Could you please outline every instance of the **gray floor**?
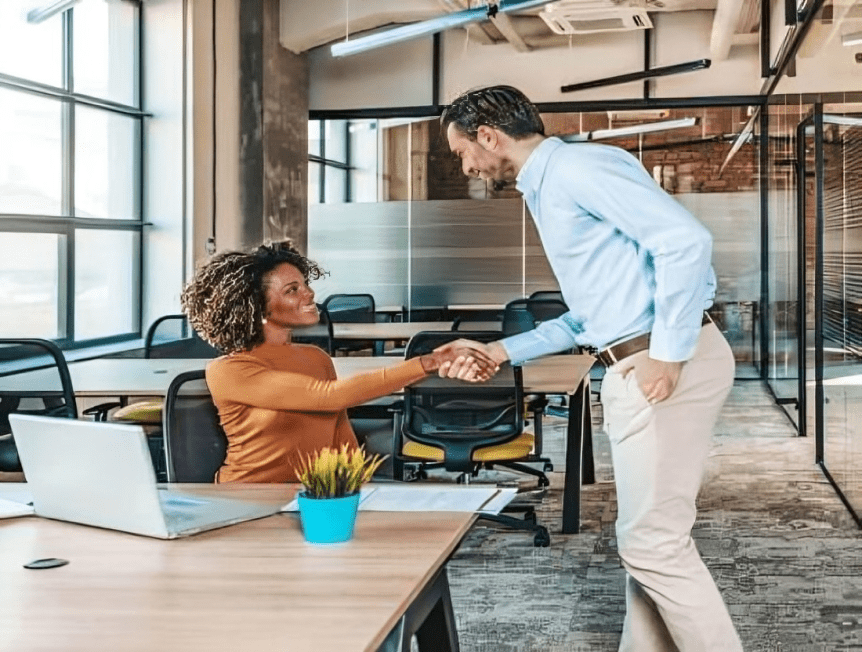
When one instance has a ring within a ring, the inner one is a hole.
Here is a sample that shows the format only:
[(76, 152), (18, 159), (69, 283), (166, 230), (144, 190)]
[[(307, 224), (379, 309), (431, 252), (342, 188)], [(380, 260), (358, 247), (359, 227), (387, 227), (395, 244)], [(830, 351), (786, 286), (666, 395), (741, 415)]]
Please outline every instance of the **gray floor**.
[[(700, 513), (693, 535), (723, 594), (748, 652), (833, 652), (862, 649), (862, 535), (814, 462), (814, 440), (796, 437), (785, 412), (776, 406), (760, 381), (738, 381), (718, 423), (706, 481), (699, 500)], [(450, 582), (463, 652), (616, 651), (624, 614), (623, 574), (616, 551), (614, 533), (615, 510), (613, 477), (607, 440), (600, 428), (600, 408), (595, 409), (597, 484), (584, 488), (581, 534), (560, 535), (560, 473), (553, 473), (551, 490), (543, 496), (526, 497), (540, 504), (540, 518), (552, 532), (551, 548), (533, 548), (531, 536), (477, 524), (450, 563)], [(548, 429), (546, 448), (559, 470), (563, 468), (564, 430), (560, 419)]]

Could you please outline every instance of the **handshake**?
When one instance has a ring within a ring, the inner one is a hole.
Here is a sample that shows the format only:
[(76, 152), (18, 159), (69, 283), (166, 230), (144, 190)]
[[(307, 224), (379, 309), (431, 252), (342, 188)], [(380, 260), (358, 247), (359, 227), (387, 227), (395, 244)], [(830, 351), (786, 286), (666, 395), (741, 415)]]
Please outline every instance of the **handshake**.
[(465, 339), (458, 339), (434, 349), (432, 353), (421, 356), (422, 365), (426, 372), (437, 372), (440, 377), (449, 378), (456, 378), (471, 382), (484, 382), (491, 378), (499, 369), (499, 365), (508, 360), (508, 355), (503, 347), (497, 342), (484, 343)]

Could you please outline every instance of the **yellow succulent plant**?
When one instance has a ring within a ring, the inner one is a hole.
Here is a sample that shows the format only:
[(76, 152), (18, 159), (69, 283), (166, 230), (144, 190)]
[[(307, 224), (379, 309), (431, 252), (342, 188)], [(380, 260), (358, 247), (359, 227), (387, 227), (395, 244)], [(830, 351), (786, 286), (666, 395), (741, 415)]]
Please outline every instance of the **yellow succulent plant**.
[(340, 449), (326, 447), (304, 457), (294, 469), (297, 476), (305, 487), (307, 496), (314, 498), (334, 498), (346, 496), (359, 491), (360, 487), (371, 479), (372, 475), (386, 458), (378, 455), (368, 456), (363, 447), (350, 449), (345, 443)]

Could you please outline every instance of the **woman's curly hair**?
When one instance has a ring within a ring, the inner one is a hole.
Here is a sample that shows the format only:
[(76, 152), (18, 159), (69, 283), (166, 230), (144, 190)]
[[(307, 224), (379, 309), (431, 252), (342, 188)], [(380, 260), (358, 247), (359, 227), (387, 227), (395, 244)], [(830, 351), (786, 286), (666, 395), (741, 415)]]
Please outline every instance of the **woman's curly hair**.
[(263, 320), (266, 313), (266, 275), (283, 263), (291, 264), (299, 270), (306, 282), (320, 278), (327, 274), (318, 264), (303, 256), (293, 245), (291, 239), (278, 242), (268, 242), (248, 252), (230, 251), (216, 254), (197, 268), (194, 278), (186, 285), (181, 296), (181, 305), (192, 326), (202, 338), (226, 354), (250, 350), (263, 342)]

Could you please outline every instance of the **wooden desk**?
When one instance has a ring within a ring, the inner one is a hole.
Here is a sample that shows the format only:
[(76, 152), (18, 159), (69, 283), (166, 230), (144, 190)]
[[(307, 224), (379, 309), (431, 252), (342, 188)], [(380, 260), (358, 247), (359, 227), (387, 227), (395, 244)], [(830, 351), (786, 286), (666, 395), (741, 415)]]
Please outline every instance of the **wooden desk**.
[[(473, 513), (363, 512), (358, 515), (355, 538), (346, 544), (315, 546), (304, 542), (297, 514), (281, 514), (172, 541), (161, 540), (33, 517), (0, 520), (0, 649), (21, 652), (109, 650), (113, 652), (289, 652), (375, 652), (403, 616), (407, 626), (419, 630), (420, 647), (425, 650), (457, 650), (457, 637), (445, 646), (446, 621), (454, 626), (444, 566), (476, 518)], [(180, 485), (187, 489), (288, 502), (297, 487)], [(70, 560), (67, 566), (46, 570), (24, 570), (23, 563), (48, 556)]]
[[(563, 533), (575, 533), (579, 532), (580, 485), (594, 483), (590, 402), (589, 370), (595, 360), (591, 355), (554, 355), (530, 361), (523, 365), (524, 390), (529, 393), (546, 394), (571, 394), (567, 429), (566, 468), (563, 503)], [(181, 372), (204, 368), (209, 360), (195, 359), (168, 359), (164, 360), (144, 359), (101, 358), (69, 364), (73, 385), (76, 395), (106, 397), (164, 396), (172, 379)], [(400, 363), (402, 359), (394, 357), (333, 357), (338, 377), (346, 377), (354, 374)], [(29, 381), (37, 385), (39, 370), (4, 379), (16, 378), (23, 388)], [(378, 326), (403, 324), (375, 324)]]

